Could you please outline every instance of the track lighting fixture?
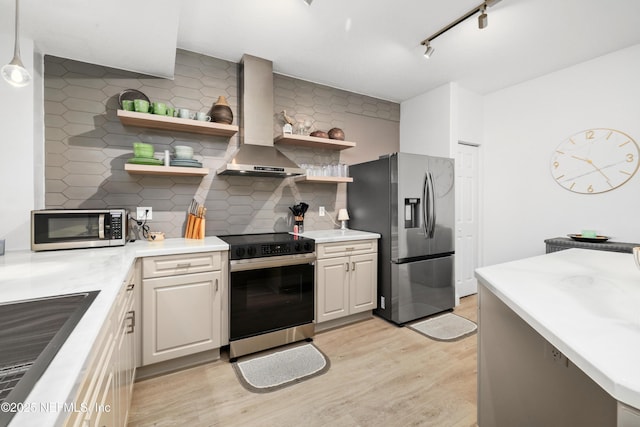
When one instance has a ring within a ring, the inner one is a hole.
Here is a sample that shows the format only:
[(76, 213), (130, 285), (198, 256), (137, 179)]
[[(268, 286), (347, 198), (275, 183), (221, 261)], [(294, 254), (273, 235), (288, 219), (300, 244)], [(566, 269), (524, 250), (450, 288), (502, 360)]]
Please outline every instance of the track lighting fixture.
[(0, 72), (5, 80), (14, 86), (21, 87), (28, 85), (31, 80), (31, 76), (24, 66), (20, 58), (19, 41), (19, 36), (18, 19), (19, 11), (18, 0), (16, 0), (15, 13), (15, 33), (14, 56), (11, 62), (3, 66)]
[(424, 54), (425, 58), (431, 58), (429, 57), (433, 54), (434, 48), (429, 44), (431, 43), (426, 43), (425, 45), (426, 49)]
[(478, 26), (481, 30), (488, 26), (488, 16), (486, 12), (487, 7), (492, 6), (502, 0), (487, 0), (485, 1), (456, 20), (452, 22), (421, 42), (421, 45), (424, 45), (426, 49), (424, 56), (428, 59), (432, 54), (434, 49), (430, 44), (433, 40), (451, 29), (477, 13), (482, 13), (478, 18)]
[(478, 27), (479, 29), (483, 29), (487, 27), (488, 23), (488, 16), (486, 13), (486, 5), (487, 4), (483, 5), (481, 12), (483, 13), (478, 17)]
[(314, 0), (303, 0), (309, 7), (313, 1)]

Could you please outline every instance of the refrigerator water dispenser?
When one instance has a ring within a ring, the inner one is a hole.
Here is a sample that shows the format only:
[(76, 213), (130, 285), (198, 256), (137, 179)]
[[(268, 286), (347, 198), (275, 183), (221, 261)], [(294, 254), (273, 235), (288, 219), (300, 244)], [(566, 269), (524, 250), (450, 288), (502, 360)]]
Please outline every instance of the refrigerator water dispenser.
[(405, 229), (414, 228), (418, 228), (421, 226), (420, 221), (420, 216), (419, 212), (420, 204), (420, 198), (405, 198), (404, 203), (405, 207), (404, 212), (405, 212), (404, 225)]

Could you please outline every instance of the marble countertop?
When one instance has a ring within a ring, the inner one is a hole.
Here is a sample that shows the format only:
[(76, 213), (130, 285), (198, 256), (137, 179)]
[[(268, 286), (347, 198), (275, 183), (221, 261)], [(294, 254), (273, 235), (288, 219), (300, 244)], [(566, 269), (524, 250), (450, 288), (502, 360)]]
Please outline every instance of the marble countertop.
[(476, 277), (492, 292), (601, 387), (617, 400), (632, 407), (640, 408), (640, 270), (636, 267), (632, 254), (580, 249), (569, 249), (564, 251), (476, 269)]
[(381, 236), (377, 233), (347, 229), (346, 230), (336, 229), (331, 229), (329, 230), (323, 230), (307, 231), (300, 234), (301, 236), (314, 239), (316, 243), (326, 243), (358, 240), (379, 239)]
[(78, 292), (100, 290), (99, 294), (67, 339), (23, 403), (28, 410), (16, 413), (9, 426), (48, 426), (61, 425), (69, 414), (54, 409), (68, 402), (73, 398), (83, 374), (82, 370), (100, 330), (107, 318), (128, 271), (137, 257), (173, 254), (228, 250), (228, 244), (216, 237), (208, 237), (203, 240), (169, 239), (159, 242), (138, 241), (121, 247), (38, 252), (24, 251), (8, 252), (0, 258), (0, 303)]

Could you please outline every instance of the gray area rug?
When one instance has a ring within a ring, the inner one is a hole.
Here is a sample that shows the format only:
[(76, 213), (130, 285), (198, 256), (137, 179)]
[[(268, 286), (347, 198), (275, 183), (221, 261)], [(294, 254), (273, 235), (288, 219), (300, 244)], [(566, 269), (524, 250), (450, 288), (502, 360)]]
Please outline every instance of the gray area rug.
[(305, 344), (276, 351), (265, 355), (261, 355), (233, 363), (234, 368), (239, 379), (243, 386), (252, 392), (261, 393), (269, 392), (286, 387), (327, 372), (330, 366), (328, 358), (312, 344)]
[(476, 323), (452, 313), (448, 313), (434, 317), (408, 325), (409, 328), (432, 339), (442, 341), (453, 341), (458, 340), (475, 333), (477, 329)]

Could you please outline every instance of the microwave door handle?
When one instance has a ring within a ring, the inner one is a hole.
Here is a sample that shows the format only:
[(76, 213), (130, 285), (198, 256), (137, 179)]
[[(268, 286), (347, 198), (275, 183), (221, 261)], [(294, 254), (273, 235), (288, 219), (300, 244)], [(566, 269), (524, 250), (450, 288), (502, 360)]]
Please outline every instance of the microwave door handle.
[(98, 221), (99, 221), (98, 232), (100, 240), (105, 238), (105, 214), (99, 214)]

